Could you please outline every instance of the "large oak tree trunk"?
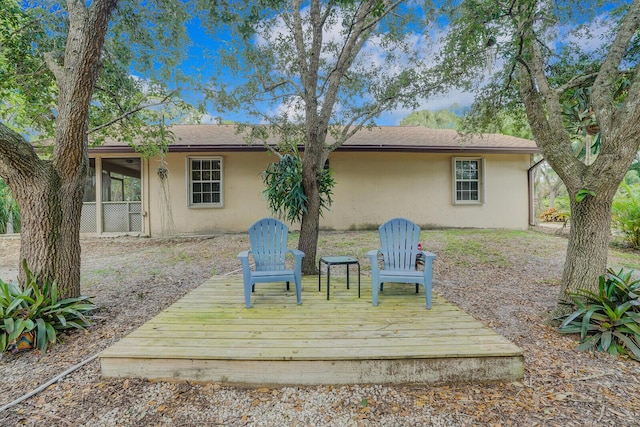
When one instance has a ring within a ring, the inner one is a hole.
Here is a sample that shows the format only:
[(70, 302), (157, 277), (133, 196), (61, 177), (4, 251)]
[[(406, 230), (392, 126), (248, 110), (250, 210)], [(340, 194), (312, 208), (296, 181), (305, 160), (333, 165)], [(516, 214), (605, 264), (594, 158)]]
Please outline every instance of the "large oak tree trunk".
[[(22, 213), (21, 256), (40, 280), (51, 279), (57, 282), (61, 297), (72, 297), (80, 295), (80, 249), (79, 234), (84, 185), (88, 164), (88, 144), (87, 140), (89, 109), (94, 86), (100, 70), (102, 48), (111, 15), (117, 4), (117, 0), (94, 0), (88, 7), (82, 0), (69, 0), (67, 4), (69, 20), (69, 27), (63, 63), (57, 62), (52, 55), (46, 57), (48, 67), (54, 74), (59, 91), (53, 154), (50, 160), (43, 160), (38, 157), (32, 147), (19, 135), (0, 123), (0, 175), (8, 184), (15, 196)], [(24, 271), (19, 278), (24, 282)]]
[[(16, 198), (21, 208), (22, 220), (20, 259), (25, 259), (31, 271), (35, 273), (40, 280), (55, 280), (63, 296), (76, 296), (80, 294), (80, 256), (79, 227), (83, 187), (72, 183), (63, 183), (59, 175), (48, 163), (44, 163), (42, 170), (37, 179), (25, 182), (17, 186)], [(21, 270), (20, 281), (24, 284), (25, 272)]]
[[(560, 294), (553, 315), (558, 316), (571, 311), (569, 294), (581, 288), (598, 293), (598, 277), (606, 272), (611, 220), (611, 206), (617, 189), (635, 156), (640, 145), (640, 109), (638, 105), (638, 94), (640, 90), (640, 81), (636, 74), (626, 96), (622, 102), (617, 98), (615, 82), (620, 78), (620, 69), (625, 60), (625, 55), (640, 26), (640, 1), (635, 0), (631, 5), (597, 74), (587, 77), (573, 79), (565, 85), (558, 88), (552, 87), (545, 73), (545, 63), (536, 41), (533, 20), (522, 22), (523, 38), (529, 41), (523, 45), (523, 53), (520, 57), (520, 90), (531, 128), (544, 157), (554, 169), (567, 188), (571, 202), (571, 228)], [(586, 163), (577, 159), (571, 148), (571, 138), (564, 124), (560, 99), (563, 93), (582, 84), (591, 87), (590, 101), (600, 129), (601, 144), (600, 151), (595, 161)]]
[(575, 195), (571, 195), (571, 225), (560, 293), (558, 297), (558, 303), (553, 314), (557, 316), (563, 315), (573, 311), (570, 293), (576, 292), (580, 288), (587, 287), (594, 292), (597, 288), (597, 282), (596, 278), (605, 273), (607, 268), (607, 256), (610, 239), (611, 207), (613, 196), (605, 195), (596, 195), (596, 197), (588, 197), (580, 202), (575, 202)]

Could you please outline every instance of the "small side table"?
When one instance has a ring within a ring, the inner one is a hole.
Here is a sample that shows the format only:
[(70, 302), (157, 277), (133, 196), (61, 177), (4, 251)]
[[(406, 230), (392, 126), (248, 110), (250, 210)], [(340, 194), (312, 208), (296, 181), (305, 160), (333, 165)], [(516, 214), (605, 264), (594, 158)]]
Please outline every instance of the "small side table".
[(358, 259), (352, 257), (342, 256), (334, 256), (332, 257), (321, 257), (319, 261), (319, 265), (318, 267), (319, 271), (318, 278), (318, 291), (321, 291), (321, 264), (323, 263), (327, 265), (327, 300), (331, 299), (330, 298), (330, 271), (332, 265), (346, 265), (347, 289), (349, 289), (349, 266), (355, 264), (357, 265), (358, 269), (358, 298), (360, 298), (360, 265)]

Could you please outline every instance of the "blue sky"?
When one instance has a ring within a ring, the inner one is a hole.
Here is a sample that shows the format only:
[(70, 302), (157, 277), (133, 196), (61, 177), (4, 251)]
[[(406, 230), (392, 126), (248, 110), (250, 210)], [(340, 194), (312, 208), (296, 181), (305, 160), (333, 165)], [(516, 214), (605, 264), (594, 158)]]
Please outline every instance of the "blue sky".
[[(200, 81), (206, 81), (214, 71), (215, 60), (207, 57), (203, 50), (213, 54), (219, 44), (225, 42), (224, 37), (222, 40), (209, 36), (195, 21), (189, 28), (193, 44), (189, 50), (188, 59), (183, 68), (190, 74), (201, 74)], [(473, 94), (459, 90), (453, 90), (446, 94), (421, 100), (417, 110), (429, 110), (450, 109), (454, 107), (458, 109), (463, 109), (470, 106), (474, 99)], [(383, 113), (375, 122), (379, 125), (398, 125), (401, 119), (410, 114), (412, 110), (399, 109)], [(606, 15), (602, 15), (599, 24), (590, 27), (589, 31), (593, 37), (587, 40), (595, 46), (601, 42), (601, 37), (611, 31)], [(247, 117), (242, 113), (224, 113), (222, 119), (237, 121), (246, 121)], [(565, 37), (570, 25), (564, 24), (558, 26), (558, 34)], [(234, 82), (236, 77), (227, 72), (228, 82)], [(494, 65), (494, 69), (498, 69), (502, 64), (499, 62)], [(433, 41), (437, 38), (440, 33), (431, 35)], [(213, 117), (205, 117), (203, 121), (211, 121)]]
[[(201, 81), (206, 81), (215, 71), (215, 59), (206, 56), (212, 56), (219, 45), (227, 43), (229, 39), (221, 38), (213, 37), (200, 27), (198, 20), (189, 25), (189, 34), (193, 43), (188, 52), (188, 58), (181, 69), (192, 75), (199, 75)], [(425, 109), (434, 110), (454, 108), (462, 108), (470, 106), (473, 101), (472, 94), (459, 91), (451, 91), (450, 93), (421, 101), (418, 110)], [(375, 122), (379, 125), (398, 125), (402, 119), (410, 114), (414, 110), (402, 109), (384, 112)], [(242, 113), (225, 113), (220, 117), (225, 120), (240, 121), (247, 121), (247, 116)], [(233, 82), (238, 80), (228, 72), (228, 82)], [(204, 121), (214, 121), (214, 116), (204, 117)], [(193, 99), (200, 95), (196, 92)], [(190, 95), (184, 96), (190, 101)], [(209, 52), (203, 56), (203, 51)]]

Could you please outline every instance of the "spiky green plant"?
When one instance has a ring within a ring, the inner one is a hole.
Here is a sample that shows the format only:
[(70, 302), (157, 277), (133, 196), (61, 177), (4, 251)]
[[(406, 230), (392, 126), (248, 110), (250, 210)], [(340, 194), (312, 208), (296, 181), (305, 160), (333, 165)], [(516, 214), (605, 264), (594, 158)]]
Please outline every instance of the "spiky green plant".
[(25, 260), (22, 266), (25, 272), (26, 279), (24, 289), (13, 283), (6, 283), (0, 279), (0, 353), (14, 346), (20, 335), (26, 332), (35, 331), (36, 342), (37, 348), (44, 352), (57, 342), (59, 331), (74, 328), (83, 330), (91, 324), (89, 315), (95, 308), (89, 297), (84, 296), (59, 300), (58, 295), (57, 283), (46, 280), (41, 286), (36, 277), (28, 268)]
[(621, 269), (617, 274), (609, 268), (608, 273), (599, 277), (599, 292), (597, 293), (582, 289), (571, 295), (576, 308), (574, 312), (561, 318), (562, 322), (559, 329), (563, 333), (580, 333), (580, 344), (577, 349), (581, 351), (590, 350), (605, 351), (613, 355), (624, 354), (640, 362), (640, 280), (635, 278), (633, 270), (625, 272)]
[[(263, 181), (266, 187), (264, 193), (268, 200), (271, 211), (277, 216), (292, 222), (301, 222), (303, 214), (307, 211), (307, 197), (303, 191), (302, 163), (298, 150), (294, 147), (291, 154), (282, 155), (278, 162), (269, 164), (263, 175)], [(318, 183), (320, 195), (321, 214), (330, 207), (332, 200), (332, 193), (335, 182), (330, 169), (324, 168), (318, 177)]]

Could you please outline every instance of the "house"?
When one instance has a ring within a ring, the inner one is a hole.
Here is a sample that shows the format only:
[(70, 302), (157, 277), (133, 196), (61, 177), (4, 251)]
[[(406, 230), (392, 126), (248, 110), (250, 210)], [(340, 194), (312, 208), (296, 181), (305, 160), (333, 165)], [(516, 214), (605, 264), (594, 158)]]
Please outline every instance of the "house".
[[(528, 227), (531, 204), (528, 172), (532, 165), (532, 157), (538, 150), (534, 141), (501, 135), (462, 137), (455, 131), (411, 126), (363, 129), (330, 155), (329, 162), (336, 182), (331, 209), (321, 219), (321, 228), (340, 230), (371, 228), (395, 216), (407, 217), (422, 226), (524, 229)], [(88, 178), (82, 217), (82, 233), (130, 233), (153, 236), (223, 232), (244, 232), (259, 218), (272, 215), (268, 208), (261, 174), (268, 164), (278, 159), (260, 144), (248, 145), (232, 125), (177, 125), (170, 128), (176, 138), (163, 158), (144, 159), (130, 147), (115, 142), (89, 149), (92, 172)]]

